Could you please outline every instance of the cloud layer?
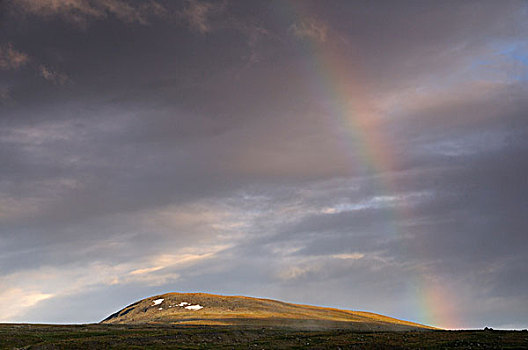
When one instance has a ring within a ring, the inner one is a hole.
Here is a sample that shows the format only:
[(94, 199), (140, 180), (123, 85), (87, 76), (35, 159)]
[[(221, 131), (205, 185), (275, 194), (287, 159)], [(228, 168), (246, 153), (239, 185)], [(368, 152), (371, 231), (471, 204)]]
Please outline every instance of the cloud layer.
[(139, 298), (170, 291), (200, 291), (268, 297), (296, 302), (372, 311), (444, 327), (525, 327), (528, 301), (526, 211), (528, 158), (527, 85), (526, 3), (405, 1), (397, 4), (337, 2), (330, 7), (314, 0), (301, 2), (65, 0), (10, 0), (2, 26), (6, 41), (0, 43), (0, 165), (0, 273), (2, 322), (95, 322)]
[(86, 24), (87, 21), (95, 19), (99, 20), (108, 18), (110, 15), (126, 23), (133, 23), (146, 24), (148, 15), (153, 13), (158, 15), (164, 13), (164, 9), (162, 5), (155, 1), (150, 0), (136, 4), (127, 1), (119, 0), (11, 0), (11, 5), (23, 13), (35, 16), (49, 18), (58, 17), (77, 24)]

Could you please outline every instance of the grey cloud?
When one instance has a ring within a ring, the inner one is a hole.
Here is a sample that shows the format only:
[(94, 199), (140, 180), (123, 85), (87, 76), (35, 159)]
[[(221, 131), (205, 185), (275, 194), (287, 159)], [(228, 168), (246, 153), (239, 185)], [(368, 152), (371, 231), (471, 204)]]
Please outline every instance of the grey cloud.
[[(42, 64), (37, 64), (36, 60), (25, 53), (14, 48), (12, 44), (10, 43), (0, 47), (0, 69), (5, 70), (10, 70), (15, 71), (23, 68), (27, 66), (31, 67), (35, 71), (43, 78), (56, 84), (61, 85), (65, 84), (68, 80), (68, 76), (61, 72), (53, 70)], [(0, 95), (0, 99), (5, 100), (10, 99), (9, 88), (4, 87)]]
[(153, 13), (159, 15), (164, 13), (164, 7), (156, 1), (148, 1), (140, 5), (136, 5), (126, 1), (118, 0), (97, 0), (93, 1), (85, 0), (61, 0), (57, 1), (53, 0), (36, 1), (32, 0), (12, 0), (11, 5), (23, 12), (34, 16), (45, 17), (52, 17), (57, 16), (81, 25), (86, 25), (87, 20), (106, 18), (109, 14), (124, 22), (131, 23), (136, 22), (142, 24), (147, 23), (147, 18), (148, 14)]
[(198, 0), (190, 0), (187, 1), (184, 9), (181, 13), (182, 17), (186, 20), (189, 26), (193, 29), (203, 34), (211, 31), (212, 29), (210, 21), (210, 17), (222, 12), (225, 7), (225, 2), (209, 2)]
[(10, 93), (9, 88), (5, 87), (1, 87), (0, 90), (0, 101), (4, 102), (10, 99)]
[(306, 19), (298, 23), (294, 23), (291, 27), (292, 32), (297, 36), (301, 38), (307, 38), (324, 42), (326, 41), (328, 33), (327, 25), (313, 18), (309, 18), (311, 19)]
[[(8, 43), (2, 47), (2, 91), (8, 91), (10, 102), (0, 106), (0, 282), (10, 285), (8, 298), (17, 298), (21, 289), (32, 306), (9, 317), (18, 321), (95, 322), (137, 298), (169, 291), (201, 291), (253, 295), (306, 303), (375, 311), (427, 323), (416, 304), (423, 285), (447, 287), (462, 327), (522, 325), (526, 307), (526, 219), (526, 104), (522, 41), (526, 33), (524, 2), (446, 2), (354, 3), (343, 1), (330, 6), (306, 0), (302, 13), (292, 13), (279, 2), (159, 2), (144, 10), (136, 1), (83, 1), (35, 2), (10, 2), (9, 8), (26, 12), (26, 18), (11, 12), (1, 24)], [(342, 107), (356, 92), (370, 101), (377, 116), (378, 139), (346, 120), (362, 110)], [(363, 153), (376, 146), (384, 147), (394, 164), (368, 164)], [(63, 302), (83, 311), (75, 315), (56, 306)], [(185, 264), (177, 263), (179, 258), (210, 254)], [(81, 30), (71, 30), (71, 20), (88, 24)], [(30, 13), (32, 6), (43, 6), (42, 18)], [(328, 66), (331, 57), (343, 58), (339, 66)], [(39, 279), (44, 273), (53, 276), (53, 284)], [(23, 52), (29, 61), (13, 59)], [(86, 274), (95, 274), (95, 281), (86, 280)], [(348, 83), (361, 88), (347, 90)], [(354, 137), (368, 142), (350, 142)]]
[(0, 68), (7, 70), (15, 70), (20, 68), (28, 64), (30, 60), (27, 54), (17, 50), (18, 49), (13, 48), (12, 44), (8, 44), (0, 47)]
[(59, 85), (64, 85), (68, 80), (68, 76), (63, 73), (58, 73), (43, 65), (40, 65), (38, 69), (41, 76), (45, 79)]

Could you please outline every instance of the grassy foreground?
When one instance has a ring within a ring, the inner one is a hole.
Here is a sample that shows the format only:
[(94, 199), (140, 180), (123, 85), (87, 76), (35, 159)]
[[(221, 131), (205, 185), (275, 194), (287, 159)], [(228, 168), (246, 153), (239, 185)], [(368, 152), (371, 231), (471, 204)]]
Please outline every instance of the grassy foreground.
[(528, 349), (528, 331), (440, 331), (380, 332), (354, 332), (347, 330), (303, 331), (274, 328), (256, 328), (209, 326), (172, 326), (91, 324), (87, 325), (48, 325), (0, 324), (0, 349), (186, 349), (292, 349), (299, 348), (322, 349)]

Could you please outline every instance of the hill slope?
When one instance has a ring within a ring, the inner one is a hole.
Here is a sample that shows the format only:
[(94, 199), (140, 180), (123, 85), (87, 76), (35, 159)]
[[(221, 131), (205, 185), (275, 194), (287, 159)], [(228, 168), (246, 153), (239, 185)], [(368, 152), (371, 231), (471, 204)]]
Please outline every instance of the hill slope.
[(110, 316), (101, 322), (105, 324), (146, 324), (224, 325), (262, 327), (284, 327), (300, 329), (348, 329), (360, 331), (402, 331), (435, 329), (431, 327), (367, 312), (351, 311), (287, 303), (268, 299), (253, 298), (240, 296), (225, 296), (200, 293), (169, 293), (146, 298), (128, 306)]

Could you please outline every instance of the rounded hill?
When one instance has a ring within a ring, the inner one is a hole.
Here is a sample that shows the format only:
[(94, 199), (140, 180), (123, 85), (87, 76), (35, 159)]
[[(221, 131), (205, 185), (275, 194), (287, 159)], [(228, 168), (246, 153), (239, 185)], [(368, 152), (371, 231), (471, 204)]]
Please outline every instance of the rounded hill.
[(196, 325), (240, 326), (253, 327), (281, 327), (303, 329), (347, 329), (359, 331), (395, 331), (428, 330), (435, 329), (432, 327), (401, 320), (369, 312), (342, 310), (338, 309), (294, 304), (274, 300), (239, 296), (226, 296), (201, 293), (168, 293), (161, 295), (153, 296), (134, 303), (111, 315), (101, 322), (105, 324), (163, 324)]

